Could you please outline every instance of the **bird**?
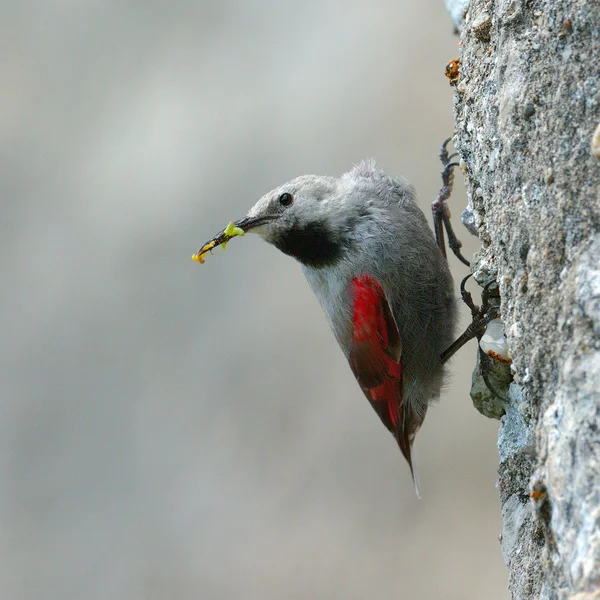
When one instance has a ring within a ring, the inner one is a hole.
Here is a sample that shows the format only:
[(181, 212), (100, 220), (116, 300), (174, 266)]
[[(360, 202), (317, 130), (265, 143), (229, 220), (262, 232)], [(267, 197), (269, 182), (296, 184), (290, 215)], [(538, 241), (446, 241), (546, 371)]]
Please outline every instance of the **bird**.
[(204, 245), (192, 258), (202, 263), (205, 253), (237, 236), (253, 233), (299, 262), (361, 390), (387, 429), (391, 432), (408, 464), (418, 493), (412, 450), (415, 437), (423, 422), (430, 404), (439, 398), (445, 374), (441, 353), (453, 342), (457, 319), (457, 306), (453, 281), (446, 258), (416, 201), (416, 190), (405, 178), (389, 176), (370, 160), (361, 162), (340, 177), (309, 175), (300, 176), (272, 190), (257, 201), (244, 218), (234, 222)]

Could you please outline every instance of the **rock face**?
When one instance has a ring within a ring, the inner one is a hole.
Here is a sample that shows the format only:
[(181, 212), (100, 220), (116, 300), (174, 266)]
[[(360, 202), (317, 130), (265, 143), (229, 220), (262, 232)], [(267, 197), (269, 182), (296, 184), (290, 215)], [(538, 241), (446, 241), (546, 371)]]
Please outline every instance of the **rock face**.
[(502, 317), (512, 356), (514, 378), (500, 432), (500, 489), (503, 519), (502, 549), (509, 572), (509, 588), (514, 599), (600, 598), (600, 164), (593, 138), (600, 121), (600, 5), (598, 0), (473, 0), (467, 3), (453, 2), (453, 18), (460, 32), (461, 70), (455, 93), (455, 144), (464, 164), (471, 211), (467, 216), (483, 244), (474, 269), (496, 274), (500, 286)]

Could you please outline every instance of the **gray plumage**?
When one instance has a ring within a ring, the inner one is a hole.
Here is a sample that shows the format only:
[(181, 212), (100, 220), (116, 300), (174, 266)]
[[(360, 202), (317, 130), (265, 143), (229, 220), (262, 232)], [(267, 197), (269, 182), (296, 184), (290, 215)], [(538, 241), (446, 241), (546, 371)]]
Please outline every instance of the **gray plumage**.
[[(353, 277), (362, 273), (373, 275), (382, 285), (398, 327), (403, 347), (404, 398), (423, 418), (429, 402), (439, 396), (443, 374), (440, 355), (454, 340), (457, 313), (453, 283), (447, 262), (436, 243), (432, 232), (423, 213), (417, 204), (415, 191), (405, 178), (387, 176), (370, 162), (363, 162), (340, 178), (321, 176), (301, 176), (275, 189), (261, 198), (249, 212), (250, 217), (278, 213), (278, 218), (253, 230), (275, 246), (291, 231), (319, 220), (343, 248), (338, 259), (322, 266), (302, 265), (304, 274), (321, 305), (339, 344), (347, 358), (350, 354), (352, 317), (349, 284)], [(283, 193), (293, 194), (294, 202), (290, 207), (281, 207), (278, 200)]]

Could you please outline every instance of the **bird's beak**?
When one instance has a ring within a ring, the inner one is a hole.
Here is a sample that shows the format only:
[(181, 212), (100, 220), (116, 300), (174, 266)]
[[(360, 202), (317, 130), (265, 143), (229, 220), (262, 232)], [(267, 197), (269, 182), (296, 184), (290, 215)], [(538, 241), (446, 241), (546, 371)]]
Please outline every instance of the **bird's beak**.
[(275, 217), (262, 215), (263, 216), (251, 217), (247, 216), (235, 222), (230, 222), (226, 228), (215, 236), (201, 247), (196, 254), (192, 255), (192, 258), (195, 262), (204, 263), (204, 255), (216, 247), (221, 246), (225, 249), (226, 244), (234, 237), (238, 236), (242, 236), (253, 229), (268, 222), (272, 221)]

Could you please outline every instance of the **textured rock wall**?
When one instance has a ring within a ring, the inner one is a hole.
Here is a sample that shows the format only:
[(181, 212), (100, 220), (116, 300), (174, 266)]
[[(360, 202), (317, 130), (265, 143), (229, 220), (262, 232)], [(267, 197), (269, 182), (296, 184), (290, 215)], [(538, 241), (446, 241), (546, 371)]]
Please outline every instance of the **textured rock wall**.
[(464, 163), (472, 222), (483, 245), (475, 269), (496, 274), (500, 286), (503, 320), (512, 355), (514, 378), (500, 432), (500, 490), (503, 520), (502, 549), (509, 572), (509, 588), (513, 598), (569, 598), (581, 600), (600, 597), (600, 164), (592, 140), (600, 119), (600, 4), (599, 0), (470, 0), (448, 0), (447, 4), (460, 35), (461, 71), (455, 94), (455, 144)]

